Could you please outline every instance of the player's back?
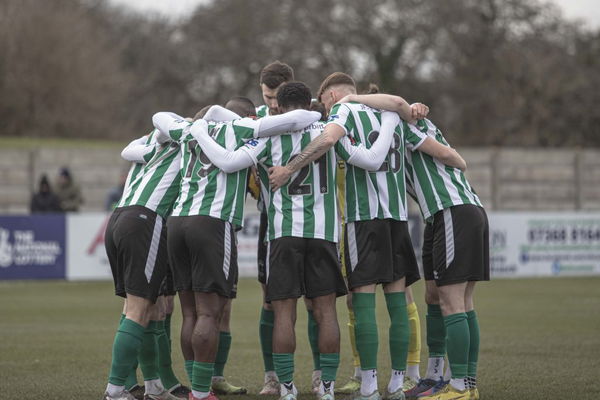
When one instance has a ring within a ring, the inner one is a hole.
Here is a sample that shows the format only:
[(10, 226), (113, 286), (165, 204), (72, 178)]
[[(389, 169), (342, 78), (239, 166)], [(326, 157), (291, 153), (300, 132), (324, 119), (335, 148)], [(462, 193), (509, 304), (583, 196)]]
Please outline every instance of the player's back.
[[(425, 219), (429, 218), (439, 211), (453, 206), (467, 204), (482, 206), (480, 199), (469, 183), (464, 173), (460, 169), (448, 166), (427, 154), (419, 151), (406, 151), (407, 188), (409, 193), (417, 202)], [(418, 121), (417, 125), (410, 125), (403, 121), (403, 129), (413, 131), (417, 130), (444, 145), (449, 146), (441, 131), (428, 119)]]
[(158, 146), (155, 140), (155, 136), (156, 130), (152, 130), (147, 136), (143, 144), (148, 147), (148, 150), (143, 156), (145, 162), (132, 162), (127, 175), (124, 186), (124, 190), (121, 198), (126, 197), (126, 193), (130, 190), (131, 185), (137, 177), (143, 170), (146, 162), (150, 161), (156, 152)]
[[(190, 133), (189, 125), (183, 127), (182, 136), (179, 140), (182, 154), (181, 171), (182, 178), (180, 195), (173, 211), (173, 216), (205, 215), (231, 222), (232, 224), (241, 226), (243, 222), (243, 210), (247, 181), (248, 168), (232, 173), (225, 173), (214, 165)], [(244, 140), (252, 138), (258, 125), (253, 119), (243, 118), (235, 121), (208, 124), (209, 133), (217, 143), (229, 150), (235, 150), (244, 144)]]
[[(334, 152), (330, 150), (317, 160), (309, 164), (293, 175), (288, 183), (275, 192), (265, 191), (269, 198), (265, 199), (269, 221), (268, 240), (272, 240), (283, 236), (288, 236), (323, 239), (334, 242), (338, 241), (338, 222), (335, 179), (336, 164)], [(265, 144), (265, 148), (258, 157), (260, 178), (263, 185), (268, 186), (268, 168), (277, 165), (285, 165), (298, 155), (313, 140), (322, 133), (324, 126), (323, 122), (316, 122), (307, 128), (284, 135), (269, 138)]]
[(176, 143), (167, 143), (163, 145), (156, 143), (155, 137), (157, 133), (155, 129), (149, 136), (145, 144), (152, 149), (148, 154), (147, 164), (133, 164), (130, 169), (122, 197), (116, 208), (136, 205), (145, 207), (164, 217), (169, 213), (178, 195), (180, 178), (179, 171), (179, 150)]

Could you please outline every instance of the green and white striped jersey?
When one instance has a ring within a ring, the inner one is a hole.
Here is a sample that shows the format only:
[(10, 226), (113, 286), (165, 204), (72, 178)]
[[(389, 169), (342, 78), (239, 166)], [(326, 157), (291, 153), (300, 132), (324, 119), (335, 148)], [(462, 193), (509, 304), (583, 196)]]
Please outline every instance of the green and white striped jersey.
[[(169, 128), (169, 137), (179, 142), (182, 156), (180, 165), (181, 183), (180, 193), (172, 213), (173, 216), (181, 216), (204, 215), (224, 220), (239, 226), (243, 226), (243, 210), (246, 193), (248, 169), (244, 169), (237, 172), (227, 174), (214, 165), (202, 150), (189, 131), (192, 123), (182, 120), (176, 120)], [(229, 150), (235, 150), (244, 144), (245, 140), (253, 138), (259, 126), (259, 122), (250, 118), (244, 118), (232, 121), (208, 124), (209, 133), (217, 143)]]
[[(407, 191), (419, 205), (422, 214), (425, 220), (431, 218), (436, 212), (454, 206), (468, 204), (482, 206), (481, 201), (467, 180), (464, 174), (460, 169), (448, 166), (427, 154), (419, 151), (406, 151)], [(422, 133), (444, 145), (449, 146), (442, 133), (430, 120), (424, 119), (413, 125), (403, 122), (404, 129), (416, 133)]]
[(256, 116), (257, 118), (261, 118), (267, 116), (269, 116), (269, 107), (266, 105), (262, 105), (258, 107), (256, 107)]
[(151, 160), (156, 151), (157, 147), (157, 142), (152, 143), (155, 131), (155, 129), (144, 138), (141, 138), (137, 140), (138, 143), (146, 146), (146, 150), (143, 155), (144, 162), (133, 162), (128, 172), (124, 187), (124, 191), (122, 197), (123, 198), (127, 192), (131, 185), (135, 180), (138, 175), (143, 169), (146, 163)]
[(179, 171), (180, 158), (178, 145), (174, 143), (168, 143), (161, 145), (156, 142), (156, 136), (158, 132), (154, 130), (149, 136), (147, 142), (148, 153), (143, 156), (147, 164), (133, 164), (130, 170), (122, 197), (116, 208), (136, 205), (145, 207), (155, 212), (164, 218), (168, 215), (178, 194), (180, 178)]
[[(287, 236), (322, 239), (334, 242), (338, 242), (338, 220), (335, 177), (336, 167), (335, 155), (332, 148), (316, 161), (306, 166), (293, 175), (288, 183), (275, 192), (264, 190), (268, 222), (267, 241)], [(262, 187), (269, 187), (268, 167), (279, 165), (285, 165), (301, 152), (315, 138), (322, 133), (325, 125), (321, 122), (316, 122), (304, 129), (284, 135), (247, 141), (243, 148), (257, 164)]]
[[(265, 195), (263, 194), (264, 188), (261, 184), (261, 189), (258, 200), (257, 201), (257, 208), (261, 213), (266, 212), (265, 207), (264, 201)], [(267, 105), (262, 105), (258, 107), (256, 107), (256, 113), (257, 119), (262, 118), (266, 116), (269, 116), (269, 109)]]
[[(405, 131), (401, 125), (397, 125), (388, 155), (378, 171), (370, 172), (351, 164), (347, 162), (345, 177), (345, 206), (344, 215), (347, 222), (361, 221), (388, 218), (403, 221), (407, 221), (407, 208), (404, 159), (405, 143), (418, 147), (426, 139), (425, 135), (419, 132)], [(336, 152), (341, 159), (348, 161), (357, 146), (362, 144), (369, 149), (379, 135), (381, 120), (381, 111), (358, 103), (335, 104), (330, 113), (327, 124), (337, 124), (345, 130), (346, 134), (335, 146)]]

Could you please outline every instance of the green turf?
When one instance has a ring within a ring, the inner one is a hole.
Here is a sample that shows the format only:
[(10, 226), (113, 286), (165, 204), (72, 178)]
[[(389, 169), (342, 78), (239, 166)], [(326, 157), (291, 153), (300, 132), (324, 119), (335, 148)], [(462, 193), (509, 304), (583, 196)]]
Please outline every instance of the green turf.
[[(480, 285), (476, 293), (476, 301), (481, 328), (481, 349), (478, 378), (480, 391), (484, 399), (591, 399), (599, 397), (598, 370), (600, 363), (600, 278), (499, 280)], [(111, 345), (121, 309), (121, 301), (113, 295), (110, 283), (22, 282), (0, 282), (0, 399), (100, 399), (105, 387), (110, 361)], [(238, 300), (234, 304), (232, 323), (233, 344), (225, 374), (233, 384), (243, 384), (254, 394), (258, 392), (264, 376), (257, 334), (261, 296), (259, 286), (254, 280), (240, 280)], [(299, 306), (297, 332), (296, 381), (303, 399), (313, 398), (309, 393), (312, 361), (306, 333), (306, 314)], [(381, 295), (377, 300), (380, 335), (380, 388), (386, 384), (389, 371), (386, 334), (388, 321)], [(344, 301), (338, 302), (343, 351), (338, 384), (343, 384), (352, 371), (348, 347), (347, 320)], [(174, 360), (177, 376), (185, 378), (177, 333), (181, 320), (178, 306), (173, 317)], [(425, 321), (422, 300), (423, 288), (421, 283), (416, 283), (415, 292), (423, 326)], [(426, 347), (423, 339), (422, 361), (426, 360)]]

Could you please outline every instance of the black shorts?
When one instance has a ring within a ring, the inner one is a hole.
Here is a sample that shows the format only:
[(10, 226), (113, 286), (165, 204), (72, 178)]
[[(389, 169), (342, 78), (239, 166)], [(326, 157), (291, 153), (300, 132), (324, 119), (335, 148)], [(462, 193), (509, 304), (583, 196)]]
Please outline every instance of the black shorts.
[(280, 300), (300, 297), (303, 295), (310, 299), (334, 293), (338, 296), (346, 295), (347, 291), (345, 283), (342, 276), (335, 243), (325, 240), (294, 237), (282, 237), (268, 242), (268, 257), (266, 265), (266, 301)]
[(161, 284), (159, 291), (159, 295), (162, 296), (173, 296), (177, 293), (176, 292), (174, 288), (173, 275), (170, 266), (168, 267), (166, 275)]
[(350, 289), (372, 284), (384, 284), (393, 282), (406, 277), (406, 287), (420, 279), (417, 262), (410, 237), (407, 222), (388, 219), (374, 219), (376, 220), (351, 222), (346, 224), (344, 234), (344, 244), (346, 275)]
[(168, 262), (166, 236), (166, 228), (163, 218), (147, 208), (140, 206), (129, 206), (115, 209), (108, 222), (105, 233), (105, 245), (114, 281), (116, 295), (124, 297), (128, 294), (148, 299), (155, 303), (158, 296), (160, 287), (168, 268)]
[(441, 286), (471, 281), (486, 281), (490, 279), (489, 253), (489, 228), (487, 216), (483, 208), (475, 205), (458, 205), (439, 211), (434, 215), (432, 224), (427, 224), (424, 234), (423, 255), (423, 261), (424, 273), (427, 280), (435, 280), (437, 286)]
[(433, 267), (433, 222), (426, 222), (423, 234), (422, 255), (423, 272), (425, 280), (429, 281), (434, 280)]
[(266, 284), (266, 269), (267, 247), (266, 236), (268, 225), (268, 221), (267, 212), (262, 212), (260, 218), (260, 222), (259, 226), (258, 239), (257, 264), (258, 266), (258, 281), (263, 284)]
[(173, 273), (174, 287), (176, 291), (189, 290), (196, 292), (215, 293), (228, 298), (235, 298), (237, 289), (238, 272), (236, 239), (233, 227), (230, 223), (217, 218), (206, 216), (184, 216), (178, 217), (170, 216), (168, 222), (168, 241), (169, 257)]

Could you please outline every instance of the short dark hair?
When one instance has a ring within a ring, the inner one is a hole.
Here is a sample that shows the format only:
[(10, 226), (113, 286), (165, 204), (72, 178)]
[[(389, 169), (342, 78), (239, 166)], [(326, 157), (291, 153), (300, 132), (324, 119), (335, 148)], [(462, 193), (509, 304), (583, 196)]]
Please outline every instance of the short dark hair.
[(275, 89), (283, 83), (288, 82), (294, 80), (294, 70), (288, 65), (277, 60), (267, 65), (261, 70), (260, 77), (260, 84), (264, 84), (271, 89)]
[(315, 100), (313, 102), (312, 100), (310, 107), (310, 111), (315, 111), (320, 113), (321, 115), (321, 121), (323, 121), (327, 120), (327, 111), (325, 105)]
[(309, 109), (312, 98), (311, 92), (307, 85), (302, 82), (288, 82), (281, 85), (277, 92), (277, 102), (279, 107), (286, 108), (298, 108)]
[(241, 117), (256, 117), (256, 108), (253, 102), (249, 98), (240, 96), (233, 97), (226, 103), (225, 108), (236, 113)]
[(326, 90), (332, 86), (339, 85), (348, 85), (356, 88), (355, 82), (351, 76), (342, 72), (334, 72), (325, 78), (325, 79), (321, 84), (320, 88), (319, 88), (317, 100), (321, 102), (321, 96)]

